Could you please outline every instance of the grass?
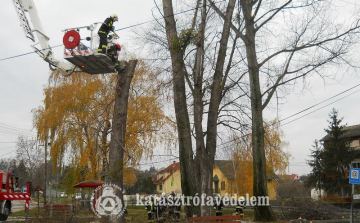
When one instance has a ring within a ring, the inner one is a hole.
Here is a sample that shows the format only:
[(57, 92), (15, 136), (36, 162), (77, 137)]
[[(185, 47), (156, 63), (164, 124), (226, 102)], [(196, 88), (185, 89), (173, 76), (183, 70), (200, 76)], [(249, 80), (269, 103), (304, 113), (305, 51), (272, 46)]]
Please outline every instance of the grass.
[[(44, 222), (44, 218), (46, 222), (64, 222), (66, 217), (68, 219), (71, 217), (77, 218), (75, 222), (79, 223), (84, 222), (106, 222), (106, 219), (100, 219), (96, 218), (89, 208), (88, 206), (83, 209), (78, 209), (78, 211), (73, 213), (71, 212), (66, 215), (63, 213), (55, 213), (54, 211), (52, 218), (46, 218), (44, 209), (41, 206), (39, 214), (37, 208), (32, 208), (29, 213), (29, 217), (36, 220), (30, 222)], [(124, 215), (129, 218), (130, 218), (132, 223), (147, 223), (147, 212), (144, 206), (127, 206), (128, 214)], [(244, 209), (244, 215), (243, 221), (248, 221), (252, 222), (254, 217), (254, 209)], [(231, 215), (236, 211), (232, 208), (225, 208), (222, 215)], [(24, 217), (24, 210), (15, 212), (10, 216), (14, 217)], [(182, 208), (182, 212), (181, 217), (182, 221), (180, 222), (185, 222), (185, 217), (184, 208)], [(285, 221), (278, 221), (278, 223), (283, 222)]]

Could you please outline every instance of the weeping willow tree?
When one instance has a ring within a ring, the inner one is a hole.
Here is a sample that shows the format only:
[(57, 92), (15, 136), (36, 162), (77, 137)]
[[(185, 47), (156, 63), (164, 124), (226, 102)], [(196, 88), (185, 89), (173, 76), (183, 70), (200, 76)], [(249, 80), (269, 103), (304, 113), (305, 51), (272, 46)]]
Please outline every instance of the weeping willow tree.
[[(37, 129), (39, 140), (45, 142), (47, 139), (50, 143), (50, 157), (53, 164), (55, 173), (60, 173), (64, 164), (70, 165), (65, 174), (63, 185), (68, 191), (72, 191), (72, 186), (80, 181), (88, 179), (104, 179), (105, 170), (109, 162), (109, 148), (110, 136), (112, 128), (111, 123), (113, 116), (116, 80), (116, 74), (90, 76), (84, 73), (78, 73), (66, 78), (54, 72), (50, 77), (48, 86), (44, 90), (44, 105), (34, 110), (34, 124)], [(126, 148), (124, 160), (125, 165), (124, 178), (130, 184), (135, 180), (133, 171), (125, 167), (132, 167), (139, 163), (142, 156), (151, 156), (153, 147), (159, 143), (171, 143), (171, 134), (167, 134), (173, 131), (162, 109), (162, 102), (160, 92), (160, 83), (156, 78), (155, 72), (151, 71), (144, 63), (140, 61), (135, 72), (130, 91), (126, 138)]]

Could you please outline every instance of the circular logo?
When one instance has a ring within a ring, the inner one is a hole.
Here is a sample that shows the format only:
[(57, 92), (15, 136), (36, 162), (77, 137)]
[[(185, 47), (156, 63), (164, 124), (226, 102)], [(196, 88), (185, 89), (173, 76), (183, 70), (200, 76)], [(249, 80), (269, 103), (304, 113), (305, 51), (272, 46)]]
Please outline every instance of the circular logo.
[(125, 206), (121, 200), (116, 194), (118, 192), (123, 193), (122, 189), (116, 185), (112, 184), (105, 184), (101, 186), (96, 188), (94, 192), (93, 196), (91, 199), (91, 203), (90, 205), (92, 210), (98, 217), (114, 215), (118, 218), (119, 217), (123, 215), (125, 211)]

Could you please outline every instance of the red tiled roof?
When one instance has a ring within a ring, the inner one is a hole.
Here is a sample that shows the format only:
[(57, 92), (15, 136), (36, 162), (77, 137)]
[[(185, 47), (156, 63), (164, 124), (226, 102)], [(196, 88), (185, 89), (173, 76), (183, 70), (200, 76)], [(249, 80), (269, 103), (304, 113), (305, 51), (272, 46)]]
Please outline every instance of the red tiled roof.
[(176, 170), (180, 169), (180, 162), (175, 162), (177, 163), (174, 163), (170, 165), (166, 168), (158, 172), (158, 174), (166, 173), (167, 172), (171, 173), (176, 171)]
[(165, 179), (163, 176), (158, 179), (154, 178), (152, 180), (154, 184), (160, 184), (164, 182), (171, 177), (173, 173), (180, 169), (180, 162), (176, 162), (178, 163), (174, 163), (170, 165), (166, 168), (158, 172), (157, 175), (160, 174), (169, 173), (169, 174)]
[(290, 175), (279, 175), (279, 178), (285, 180), (295, 180), (296, 176), (297, 177), (299, 176), (296, 174), (292, 174)]
[(78, 188), (95, 188), (103, 185), (104, 183), (105, 185), (105, 182), (97, 180), (88, 180), (81, 182), (75, 185), (73, 185), (73, 187)]
[(154, 184), (160, 184), (164, 182), (166, 180), (162, 177), (158, 179), (154, 178), (152, 180)]

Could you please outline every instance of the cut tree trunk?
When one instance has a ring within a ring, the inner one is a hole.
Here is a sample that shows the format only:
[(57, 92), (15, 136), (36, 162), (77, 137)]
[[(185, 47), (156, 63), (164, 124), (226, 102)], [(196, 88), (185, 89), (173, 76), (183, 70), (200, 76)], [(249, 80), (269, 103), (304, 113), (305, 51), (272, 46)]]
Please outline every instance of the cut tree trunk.
[[(118, 78), (116, 86), (116, 93), (114, 109), (114, 114), (112, 122), (112, 131), (110, 143), (109, 162), (109, 166), (108, 170), (106, 183), (115, 185), (122, 189), (123, 189), (123, 179), (124, 161), (125, 139), (126, 130), (127, 112), (129, 95), (130, 85), (136, 68), (137, 60), (131, 60), (129, 63), (121, 61), (125, 64), (124, 68), (125, 68), (122, 72), (118, 74)], [(121, 214), (120, 218), (116, 213), (110, 216), (109, 222), (115, 223), (116, 222), (125, 223), (124, 214)], [(114, 189), (116, 196), (120, 198), (124, 209), (123, 191)]]

